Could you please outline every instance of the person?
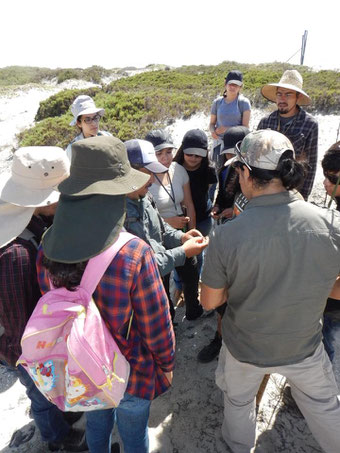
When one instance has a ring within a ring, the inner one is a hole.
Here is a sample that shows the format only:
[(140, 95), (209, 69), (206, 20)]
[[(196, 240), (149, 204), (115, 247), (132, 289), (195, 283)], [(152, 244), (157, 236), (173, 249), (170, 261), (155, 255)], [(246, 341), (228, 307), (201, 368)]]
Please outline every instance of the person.
[[(324, 313), (323, 324), (323, 340), (326, 351), (331, 361), (333, 362), (335, 354), (335, 343), (340, 334), (340, 277), (338, 276), (329, 297), (328, 297)], [(324, 181), (324, 185), (326, 192), (336, 203), (336, 210), (340, 212), (340, 188), (339, 184), (340, 174), (340, 142), (333, 144), (325, 154), (321, 162), (325, 179)]]
[(213, 139), (213, 153), (211, 157), (212, 160), (215, 164), (217, 172), (224, 165), (224, 156), (221, 156), (220, 152), (223, 144), (223, 137), (228, 128), (240, 125), (247, 127), (249, 126), (251, 111), (251, 106), (250, 101), (239, 93), (243, 85), (243, 73), (237, 70), (232, 70), (227, 75), (225, 79), (225, 89), (223, 95), (214, 100), (211, 109), (211, 113), (209, 127), (210, 132)]
[(135, 139), (125, 141), (129, 160), (131, 167), (150, 175), (149, 181), (140, 189), (127, 195), (127, 213), (124, 225), (127, 231), (139, 237), (149, 244), (153, 249), (160, 273), (163, 279), (164, 285), (169, 299), (171, 315), (173, 320), (175, 316), (175, 310), (171, 300), (168, 281), (170, 272), (176, 267), (183, 266), (186, 258), (198, 255), (208, 245), (208, 241), (198, 230), (192, 229), (185, 233), (183, 231), (174, 229), (162, 219), (159, 213), (151, 194), (148, 189), (154, 181), (154, 173), (159, 174), (168, 170), (168, 168), (159, 163), (156, 157), (152, 143), (145, 140)]
[(340, 397), (331, 364), (322, 344), (322, 328), (320, 320), (325, 306), (325, 302), (339, 271), (340, 213), (323, 210), (306, 202), (293, 192), (304, 177), (303, 165), (296, 160), (293, 145), (282, 133), (269, 130), (260, 130), (246, 135), (234, 161), (242, 192), (249, 201), (241, 215), (215, 229), (211, 236), (202, 275), (201, 297), (205, 308), (214, 308), (229, 300), (222, 322), (223, 341), (216, 373), (216, 382), (224, 394), (224, 419), (222, 427), (223, 438), (234, 453), (252, 452), (255, 442), (255, 396), (265, 373), (278, 373), (286, 377), (291, 387), (291, 392), (311, 431), (323, 450), (328, 453), (337, 453), (340, 443)]
[(212, 226), (212, 219), (210, 215), (211, 211), (211, 201), (209, 197), (209, 189), (211, 185), (217, 182), (216, 176), (213, 168), (209, 165), (208, 154), (208, 140), (204, 131), (199, 129), (192, 129), (185, 133), (180, 146), (174, 158), (174, 162), (176, 162), (184, 167), (188, 174), (191, 193), (196, 215), (196, 228), (201, 232), (203, 236), (208, 236)]
[[(168, 168), (168, 173), (155, 174), (155, 181), (149, 188), (162, 218), (174, 228), (185, 231), (196, 228), (196, 215), (191, 195), (189, 179), (188, 175), (185, 169), (176, 162), (173, 162), (173, 151), (175, 147), (169, 134), (163, 129), (156, 129), (149, 132), (145, 139), (153, 144), (158, 161)], [(199, 304), (198, 295), (199, 276), (197, 259), (194, 257), (186, 258), (184, 265), (175, 268), (183, 285), (183, 291), (186, 310), (186, 320), (191, 321), (196, 320), (204, 314), (203, 307)], [(170, 286), (169, 277), (168, 275), (164, 284)]]
[(103, 108), (97, 108), (92, 98), (87, 95), (79, 95), (72, 104), (70, 108), (74, 118), (70, 123), (71, 126), (77, 126), (79, 133), (69, 144), (66, 149), (66, 154), (71, 162), (72, 156), (72, 144), (82, 139), (97, 136), (107, 136), (112, 135), (106, 131), (99, 130), (99, 122), (105, 111)]
[(236, 126), (228, 129), (223, 138), (223, 145), (221, 154), (225, 159), (225, 163), (218, 173), (218, 191), (214, 205), (211, 212), (212, 218), (220, 222), (221, 222), (232, 217), (233, 213), (233, 208), (235, 196), (239, 189), (239, 185), (237, 182), (237, 176), (233, 167), (228, 163), (235, 155), (235, 145), (243, 140), (244, 137), (250, 132), (248, 128), (244, 126)]
[[(123, 246), (111, 262), (93, 294), (93, 298), (102, 316), (122, 353), (130, 364), (130, 374), (125, 395), (116, 409), (103, 409), (87, 412), (86, 439), (91, 453), (110, 453), (111, 434), (115, 419), (126, 453), (145, 453), (149, 451), (148, 430), (147, 426), (151, 401), (170, 387), (174, 365), (175, 341), (167, 299), (152, 250), (142, 239), (135, 237)], [(101, 252), (114, 243), (124, 224), (126, 194), (138, 190), (148, 182), (150, 176), (131, 168), (124, 144), (115, 137), (99, 136), (78, 141), (71, 146), (73, 155), (69, 177), (58, 186), (61, 196), (52, 227), (44, 235), (37, 263), (40, 286), (44, 292), (48, 289), (49, 277), (55, 287), (76, 287), (79, 283), (87, 260)], [(126, 336), (133, 312), (128, 340)]]
[[(249, 132), (249, 129), (243, 126), (236, 126), (228, 129), (223, 138), (223, 148), (221, 155), (226, 157), (226, 162), (218, 174), (219, 182), (219, 188), (215, 203), (211, 213), (212, 217), (220, 223), (230, 220), (233, 216), (237, 215), (234, 208), (235, 204), (242, 210), (243, 206), (239, 206), (238, 199), (245, 201), (244, 197), (240, 192), (240, 188), (237, 175), (234, 168), (229, 164), (230, 160), (236, 155), (235, 146), (240, 143)], [(222, 344), (222, 318), (225, 311), (226, 303), (216, 308), (217, 316), (217, 328), (213, 339), (205, 346), (200, 350), (197, 356), (198, 361), (202, 363), (208, 363), (215, 359), (219, 354)]]
[(20, 341), (27, 322), (41, 296), (35, 265), (38, 245), (43, 233), (50, 224), (60, 195), (53, 187), (69, 175), (69, 162), (62, 148), (43, 146), (20, 147), (14, 154), (10, 168), (2, 173), (0, 179), (0, 317), (3, 330), (0, 340), (0, 360), (6, 368), (16, 374), (21, 382), (26, 388), (27, 395), (31, 402), (31, 413), (40, 432), (43, 441), (48, 443), (49, 452), (65, 448), (69, 451), (87, 451), (84, 433), (71, 427), (61, 411), (41, 394), (24, 368), (16, 363), (21, 353)]
[(311, 192), (315, 176), (317, 166), (318, 146), (318, 123), (313, 117), (302, 109), (301, 106), (309, 105), (311, 101), (310, 97), (303, 91), (303, 78), (297, 70), (286, 70), (278, 83), (272, 83), (263, 86), (261, 90), (262, 95), (271, 102), (275, 102), (277, 106), (277, 110), (260, 120), (257, 129), (271, 129), (283, 133), (292, 143), (298, 160), (304, 160), (307, 165), (307, 173), (302, 186), (299, 190), (304, 199), (307, 200)]

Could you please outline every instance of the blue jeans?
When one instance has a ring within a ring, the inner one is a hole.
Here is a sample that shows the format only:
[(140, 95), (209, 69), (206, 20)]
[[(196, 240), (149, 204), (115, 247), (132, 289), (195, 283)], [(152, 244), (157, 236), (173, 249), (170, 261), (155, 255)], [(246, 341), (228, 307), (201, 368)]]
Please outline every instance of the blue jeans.
[(111, 447), (111, 434), (116, 419), (118, 430), (124, 446), (124, 453), (149, 453), (148, 425), (149, 413), (151, 401), (147, 400), (125, 393), (124, 397), (116, 409), (108, 409), (86, 412), (87, 421), (86, 426), (86, 437), (90, 453), (110, 453)]
[(50, 442), (61, 442), (66, 436), (70, 430), (70, 426), (64, 419), (63, 412), (58, 409), (53, 403), (49, 402), (37, 388), (32, 379), (23, 367), (20, 364), (17, 369), (17, 373), (20, 381), (26, 388), (26, 393), (31, 402), (31, 409), (34, 420), (41, 434), (42, 440)]
[(340, 316), (337, 311), (335, 316), (332, 312), (327, 312), (324, 314), (323, 327), (322, 331), (323, 335), (323, 343), (326, 351), (329, 357), (330, 361), (333, 361), (335, 353), (334, 343), (336, 342), (336, 338), (340, 338)]

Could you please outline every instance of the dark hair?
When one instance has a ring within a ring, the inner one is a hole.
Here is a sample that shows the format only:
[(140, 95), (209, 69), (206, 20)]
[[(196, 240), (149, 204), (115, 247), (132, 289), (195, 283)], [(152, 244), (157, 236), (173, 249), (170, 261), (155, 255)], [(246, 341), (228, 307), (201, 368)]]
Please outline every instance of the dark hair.
[(77, 263), (64, 263), (53, 261), (43, 256), (43, 266), (48, 270), (49, 276), (54, 287), (58, 288), (63, 287), (71, 291), (74, 291), (81, 281), (82, 276), (88, 261), (85, 261)]
[[(183, 145), (181, 145), (178, 149), (175, 156), (174, 155), (173, 161), (174, 161), (183, 166), (184, 166), (184, 154)], [(208, 152), (207, 150), (207, 156), (203, 157), (202, 158), (201, 164), (200, 167), (205, 169), (209, 167)]]
[(324, 171), (336, 172), (340, 172), (340, 141), (331, 146), (326, 152), (323, 159), (322, 158), (321, 164)]
[(253, 167), (250, 175), (258, 188), (262, 188), (268, 185), (272, 179), (277, 178), (281, 180), (283, 186), (288, 190), (301, 188), (305, 178), (307, 166), (305, 161), (296, 161), (292, 156), (292, 151), (286, 150), (281, 156), (278, 164), (276, 170), (258, 169), (260, 168)]

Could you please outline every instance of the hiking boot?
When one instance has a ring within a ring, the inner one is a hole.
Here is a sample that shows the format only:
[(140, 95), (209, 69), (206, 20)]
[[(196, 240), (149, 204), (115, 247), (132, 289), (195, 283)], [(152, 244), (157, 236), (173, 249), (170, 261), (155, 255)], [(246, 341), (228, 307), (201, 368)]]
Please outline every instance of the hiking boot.
[(202, 306), (200, 305), (199, 304), (195, 310), (196, 311), (191, 311), (190, 313), (186, 313), (186, 318), (188, 321), (192, 321), (197, 319), (201, 317), (204, 311)]
[(206, 346), (200, 351), (197, 357), (198, 361), (202, 363), (208, 363), (215, 359), (218, 355), (220, 351), (222, 344), (222, 339), (219, 333), (217, 332), (216, 331), (214, 339)]
[(55, 452), (63, 449), (70, 452), (81, 452), (88, 451), (88, 448), (85, 436), (85, 431), (73, 428), (72, 427), (67, 435), (62, 441), (58, 442), (48, 442), (48, 447), (49, 451)]

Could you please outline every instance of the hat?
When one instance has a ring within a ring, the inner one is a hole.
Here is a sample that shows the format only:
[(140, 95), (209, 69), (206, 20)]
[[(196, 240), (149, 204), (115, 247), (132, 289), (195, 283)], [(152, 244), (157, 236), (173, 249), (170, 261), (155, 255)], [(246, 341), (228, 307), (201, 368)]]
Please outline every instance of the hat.
[(4, 246), (13, 240), (22, 233), (29, 223), (31, 219), (35, 209), (34, 207), (22, 207), (11, 204), (0, 200), (0, 247)]
[(125, 195), (116, 196), (106, 195), (91, 195), (79, 197), (75, 197), (61, 194), (58, 206), (54, 219), (53, 224), (44, 234), (42, 240), (42, 245), (45, 256), (51, 260), (66, 263), (75, 263), (87, 260), (92, 257), (97, 255), (108, 248), (116, 239), (124, 223), (125, 217)]
[(161, 164), (157, 159), (155, 153), (154, 147), (150, 141), (137, 139), (133, 139), (124, 142), (127, 150), (128, 158), (130, 162), (131, 166), (139, 166), (143, 167), (147, 169), (153, 173), (163, 173), (168, 171), (168, 168)]
[(97, 108), (93, 100), (90, 96), (86, 95), (79, 95), (73, 102), (70, 108), (74, 118), (70, 123), (71, 127), (75, 125), (79, 116), (81, 115), (98, 113), (101, 116), (103, 116), (105, 111), (103, 108)]
[(276, 170), (278, 164), (281, 157), (284, 152), (288, 151), (292, 151), (292, 157), (295, 157), (294, 148), (292, 144), (288, 138), (279, 132), (267, 129), (249, 133), (243, 140), (240, 147), (236, 146), (236, 156), (231, 160), (236, 161), (240, 161), (248, 167), (252, 167), (269, 170)]
[(243, 140), (246, 135), (250, 132), (248, 128), (244, 126), (236, 126), (228, 129), (224, 135), (223, 138), (224, 145), (223, 149), (220, 154), (225, 154), (227, 153), (232, 154), (236, 154), (235, 148), (234, 148), (236, 144), (237, 143)]
[(206, 134), (202, 130), (198, 129), (192, 129), (187, 132), (184, 136), (182, 142), (181, 147), (183, 150), (184, 154), (194, 154), (203, 157), (207, 157), (208, 141)]
[(237, 84), (235, 85), (242, 86), (243, 84), (243, 75), (240, 71), (236, 70), (231, 70), (227, 75), (225, 81), (226, 84), (232, 83), (233, 84)]
[(277, 88), (279, 87), (293, 90), (300, 94), (297, 99), (297, 105), (308, 105), (312, 102), (310, 98), (302, 89), (303, 83), (303, 79), (300, 73), (296, 70), (286, 70), (283, 74), (279, 82), (280, 83), (275, 83), (264, 85), (261, 90), (261, 94), (267, 99), (273, 102), (276, 102), (276, 96)]
[(42, 146), (21, 147), (14, 153), (12, 164), (10, 168), (2, 173), (0, 177), (0, 199), (7, 202), (21, 206), (34, 207), (45, 206), (57, 202), (59, 198), (59, 192), (56, 191), (56, 186), (69, 175), (70, 164), (65, 151), (58, 147)]
[(155, 152), (160, 151), (166, 148), (175, 148), (175, 146), (172, 141), (172, 139), (169, 133), (168, 133), (163, 129), (158, 129), (150, 131), (146, 136), (145, 139), (153, 144)]
[(113, 195), (121, 195), (130, 193), (137, 190), (147, 183), (149, 176), (141, 172), (131, 168), (128, 158), (126, 148), (123, 143), (119, 139), (112, 136), (97, 136), (80, 140), (72, 144), (72, 162), (70, 170), (70, 176), (58, 186), (60, 192), (67, 195), (79, 196), (92, 194)]

